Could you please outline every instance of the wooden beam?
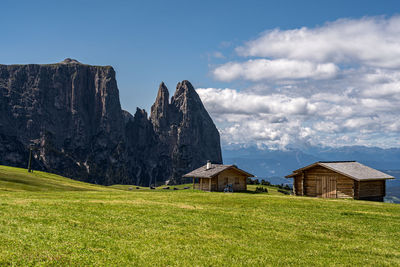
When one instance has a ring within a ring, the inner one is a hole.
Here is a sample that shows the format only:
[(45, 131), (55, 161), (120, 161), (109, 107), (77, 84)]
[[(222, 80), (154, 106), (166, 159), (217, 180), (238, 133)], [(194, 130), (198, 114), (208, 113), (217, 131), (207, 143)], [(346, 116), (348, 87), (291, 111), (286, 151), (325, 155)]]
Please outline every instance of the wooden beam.
[(383, 197), (387, 196), (386, 195), (386, 182), (384, 179), (383, 184), (383, 191), (382, 189), (383, 193)]

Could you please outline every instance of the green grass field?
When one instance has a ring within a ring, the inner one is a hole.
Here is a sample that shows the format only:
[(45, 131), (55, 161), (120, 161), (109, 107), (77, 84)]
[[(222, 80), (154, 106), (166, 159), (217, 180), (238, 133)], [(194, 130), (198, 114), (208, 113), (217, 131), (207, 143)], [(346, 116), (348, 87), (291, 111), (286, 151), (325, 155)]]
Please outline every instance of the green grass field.
[(202, 192), (195, 190), (152, 190), (146, 189), (130, 190), (124, 186), (107, 187), (85, 184), (51, 174), (36, 172), (29, 174), (26, 170), (0, 166), (0, 266), (62, 265), (83, 266), (124, 266), (128, 265), (141, 266), (242, 266), (291, 265), (400, 266), (400, 205), (394, 204), (345, 200), (330, 200), (288, 196), (278, 193), (275, 188), (269, 188), (269, 194), (235, 193), (231, 194)]

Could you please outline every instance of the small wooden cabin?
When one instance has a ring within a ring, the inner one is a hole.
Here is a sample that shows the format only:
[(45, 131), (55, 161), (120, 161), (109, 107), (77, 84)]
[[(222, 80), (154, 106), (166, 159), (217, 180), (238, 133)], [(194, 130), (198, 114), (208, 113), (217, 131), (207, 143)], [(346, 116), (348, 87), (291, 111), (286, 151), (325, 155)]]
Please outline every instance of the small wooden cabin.
[(233, 191), (243, 191), (247, 190), (247, 178), (255, 176), (233, 165), (211, 164), (209, 161), (207, 164), (184, 175), (183, 177), (189, 178), (193, 178), (193, 185), (196, 178), (198, 178), (199, 182), (199, 189), (205, 191), (217, 191), (222, 192), (226, 188), (228, 184), (232, 185)]
[(293, 191), (294, 195), (327, 198), (351, 198), (363, 200), (383, 201), (386, 191), (386, 187), (385, 183), (387, 179), (394, 179), (394, 177), (364, 165), (355, 161), (320, 161), (294, 171), (285, 178), (293, 178)]

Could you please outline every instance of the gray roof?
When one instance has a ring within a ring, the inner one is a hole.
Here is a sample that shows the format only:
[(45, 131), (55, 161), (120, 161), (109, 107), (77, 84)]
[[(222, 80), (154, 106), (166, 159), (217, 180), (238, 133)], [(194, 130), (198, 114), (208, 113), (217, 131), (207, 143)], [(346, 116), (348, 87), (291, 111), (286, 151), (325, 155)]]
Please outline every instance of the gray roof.
[(291, 175), (285, 176), (288, 178), (292, 177), (307, 169), (317, 166), (321, 166), (336, 172), (353, 179), (360, 181), (370, 180), (387, 179), (394, 179), (394, 177), (382, 172), (367, 166), (355, 161), (320, 161), (302, 168), (294, 171)]
[(228, 169), (234, 169), (249, 177), (253, 177), (255, 176), (242, 170), (233, 165), (212, 164), (210, 169), (207, 170), (207, 165), (205, 165), (186, 174), (182, 176), (184, 177), (197, 178), (212, 178), (216, 176), (220, 173)]

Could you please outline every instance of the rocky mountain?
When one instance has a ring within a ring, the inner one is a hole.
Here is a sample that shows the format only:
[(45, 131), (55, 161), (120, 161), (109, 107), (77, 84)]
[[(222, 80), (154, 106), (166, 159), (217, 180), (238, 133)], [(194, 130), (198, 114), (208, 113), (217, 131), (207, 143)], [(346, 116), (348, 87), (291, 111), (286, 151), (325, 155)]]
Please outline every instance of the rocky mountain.
[(167, 161), (172, 160), (167, 166), (171, 166), (172, 177), (178, 177), (188, 169), (194, 169), (201, 166), (197, 162), (204, 162), (204, 159), (209, 158), (213, 163), (222, 162), (222, 158), (220, 146), (220, 136), (211, 118), (204, 107), (198, 95), (191, 84), (187, 80), (177, 84), (175, 93), (169, 102), (169, 93), (164, 83), (160, 85), (156, 101), (151, 108), (151, 121), (154, 127), (154, 131), (161, 141), (160, 154), (163, 160)]
[(167, 86), (162, 83), (149, 118), (146, 111), (138, 108), (134, 116), (121, 109), (115, 73), (111, 66), (93, 66), (82, 64), (75, 60), (67, 59), (61, 63), (41, 65), (0, 65), (0, 164), (22, 167), (26, 167), (29, 145), (34, 144), (37, 149), (33, 167), (90, 182), (102, 184), (113, 184), (118, 183), (148, 185), (157, 181), (180, 182), (182, 174), (204, 164), (208, 159), (218, 163), (222, 162), (219, 134), (192, 85), (187, 80), (177, 84), (176, 92), (170, 101)]

